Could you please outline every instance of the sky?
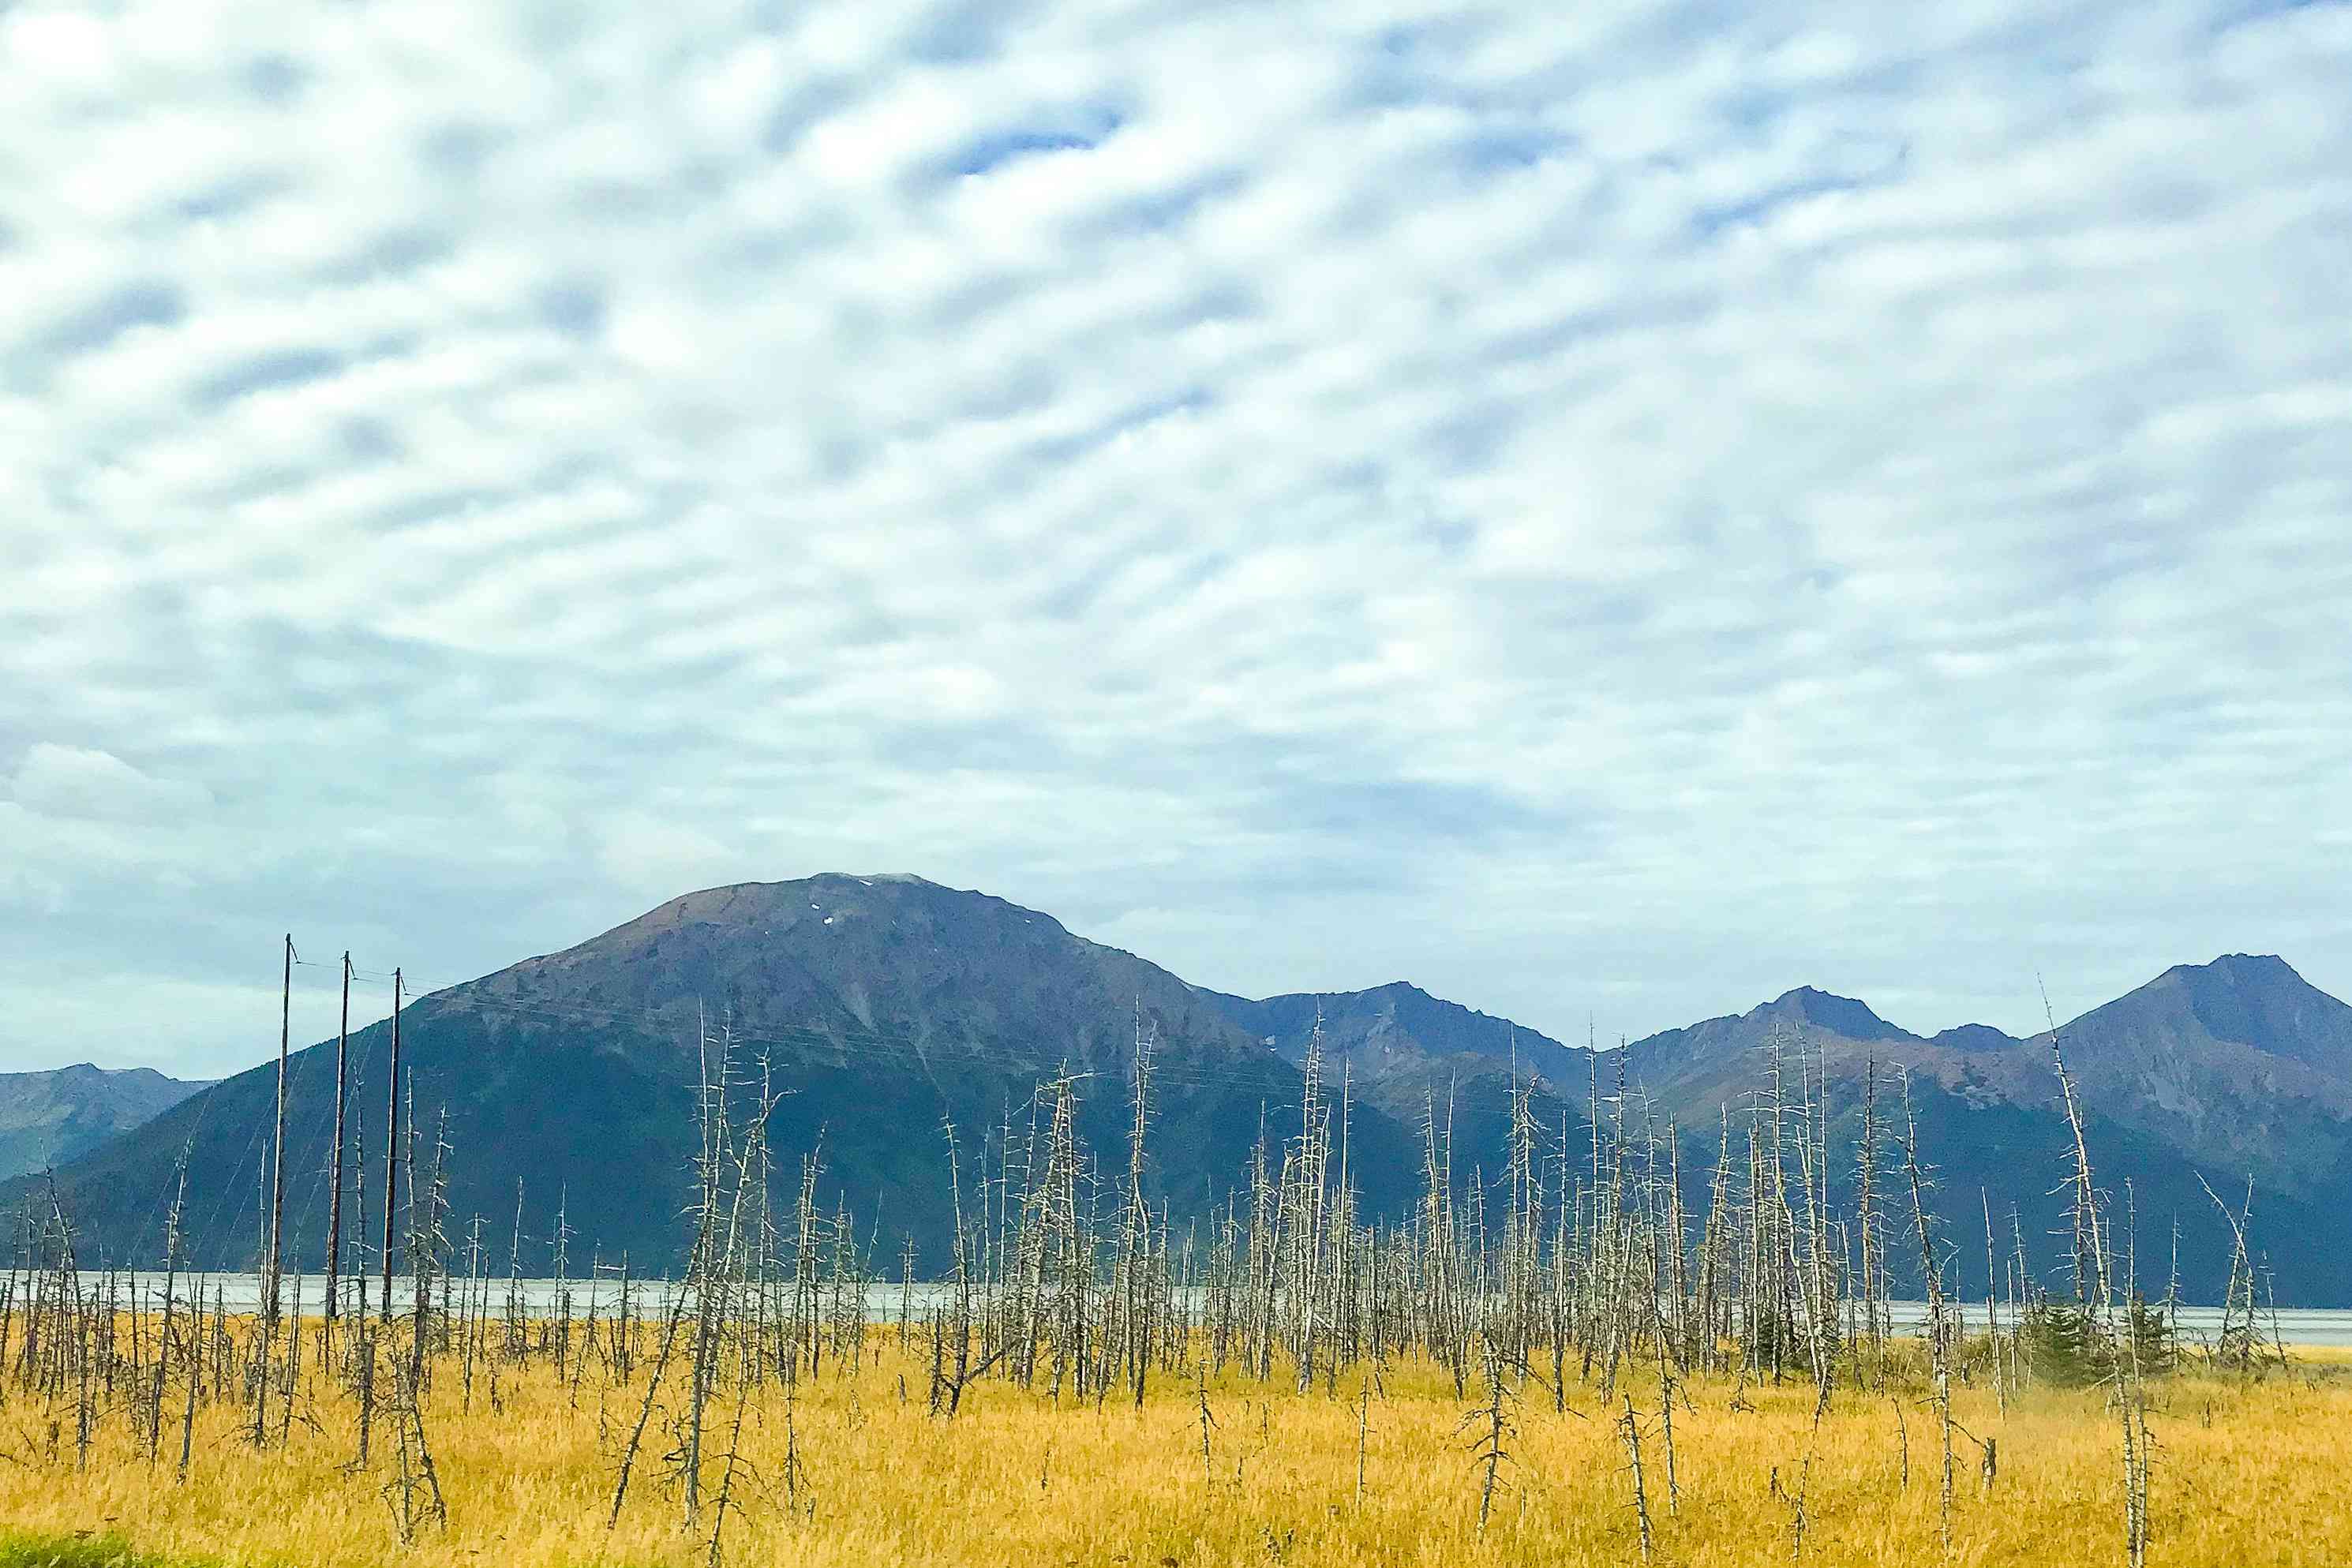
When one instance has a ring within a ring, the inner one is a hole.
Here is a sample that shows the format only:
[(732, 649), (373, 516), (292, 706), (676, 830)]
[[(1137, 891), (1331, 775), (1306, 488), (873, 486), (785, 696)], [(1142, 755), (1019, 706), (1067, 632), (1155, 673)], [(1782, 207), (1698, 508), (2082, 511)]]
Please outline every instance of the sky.
[(583, 940), (689, 888), (833, 872), (908, 872), (1012, 898), (1204, 985), (1253, 994), (1412, 982), (1564, 1038), (1640, 1036), (1817, 984), (1914, 1028), (2040, 1025), (2039, 974), (2063, 1019), (2185, 961), (2268, 951), (2352, 998), (2352, 6), (2157, 0), (1874, 5), (1039, 4), (17, 4), (0, 8), (0, 1068), (142, 1063), (206, 1076), (275, 1051), (281, 934), (297, 941), (296, 1042), (331, 1032), (337, 959), (443, 985)]

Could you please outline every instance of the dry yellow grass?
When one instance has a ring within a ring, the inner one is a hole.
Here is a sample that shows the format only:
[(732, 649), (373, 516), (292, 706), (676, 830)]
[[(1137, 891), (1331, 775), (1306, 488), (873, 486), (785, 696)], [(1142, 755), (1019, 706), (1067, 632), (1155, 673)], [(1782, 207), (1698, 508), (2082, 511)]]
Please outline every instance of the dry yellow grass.
[[(785, 1403), (774, 1388), (750, 1404), (743, 1447), (760, 1479), (741, 1520), (729, 1520), (724, 1560), (737, 1563), (1250, 1565), (1629, 1563), (1641, 1560), (1622, 1439), (1592, 1390), (1574, 1389), (1567, 1416), (1530, 1385), (1488, 1528), (1477, 1530), (1478, 1484), (1450, 1380), (1423, 1364), (1393, 1365), (1370, 1402), (1359, 1500), (1357, 1374), (1332, 1397), (1232, 1380), (1211, 1384), (1212, 1457), (1204, 1473), (1196, 1396), (1181, 1380), (1156, 1381), (1146, 1406), (1062, 1407), (999, 1382), (977, 1385), (952, 1423), (925, 1414), (924, 1370), (880, 1336), (863, 1373), (804, 1385), (791, 1414), (808, 1475), (802, 1515), (784, 1498)], [(426, 1416), (449, 1506), (449, 1522), (401, 1547), (386, 1497), (388, 1442), (368, 1471), (350, 1471), (355, 1409), (335, 1398), (305, 1405), (286, 1448), (255, 1452), (226, 1409), (200, 1416), (192, 1476), (174, 1481), (175, 1441), (152, 1469), (118, 1413), (78, 1474), (69, 1403), (54, 1415), (17, 1394), (0, 1411), (0, 1523), (25, 1532), (114, 1531), (146, 1552), (236, 1564), (512, 1564), (519, 1568), (705, 1563), (708, 1543), (683, 1532), (653, 1435), (619, 1530), (606, 1533), (614, 1436), (635, 1414), (633, 1390), (601, 1396), (592, 1372), (575, 1406), (544, 1370), (501, 1381), (502, 1413), (458, 1411), (454, 1372), (444, 1370)], [(1730, 1384), (1694, 1385), (1675, 1419), (1680, 1502), (1670, 1509), (1653, 1387), (1638, 1385), (1658, 1563), (1698, 1566), (1790, 1560), (1793, 1489), (1808, 1475), (1808, 1562), (1906, 1565), (1938, 1562), (1936, 1423), (1919, 1391), (1874, 1395), (1840, 1388), (1806, 1470), (1812, 1399), (1805, 1386), (1748, 1388), (1737, 1409)], [(2151, 1563), (2189, 1565), (2352, 1563), (2352, 1382), (2316, 1367), (2252, 1385), (2189, 1377), (2158, 1387), (2152, 1419), (2159, 1441)], [(1999, 1445), (1999, 1479), (1983, 1492), (1972, 1443), (1961, 1443), (1952, 1563), (2114, 1563), (2123, 1560), (2115, 1428), (2097, 1393), (2032, 1391), (2002, 1413), (1982, 1388), (1958, 1392), (1957, 1420)], [(1909, 1430), (1910, 1481), (1899, 1476), (1897, 1406)], [(722, 1451), (730, 1405), (714, 1407)]]

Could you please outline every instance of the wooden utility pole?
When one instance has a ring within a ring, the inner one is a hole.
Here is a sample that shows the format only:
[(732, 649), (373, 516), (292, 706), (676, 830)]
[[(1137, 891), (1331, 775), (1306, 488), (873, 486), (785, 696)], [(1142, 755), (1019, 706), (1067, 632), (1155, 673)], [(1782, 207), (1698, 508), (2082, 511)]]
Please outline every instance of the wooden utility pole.
[(381, 1312), (388, 1327), (393, 1314), (392, 1281), (395, 1191), (399, 1163), (399, 1136), (402, 971), (396, 967), (394, 972), (387, 1102), (383, 1237), (381, 1256), (382, 1272)]
[(336, 1085), (330, 1176), (330, 1210), (327, 1240), (324, 1312), (325, 1332), (330, 1351), (337, 1315), (340, 1292), (340, 1250), (343, 1169), (345, 1159), (349, 1008), (352, 966), (348, 949), (342, 958), (341, 1007), (339, 1027)]
[(265, 1281), (264, 1313), (266, 1323), (274, 1328), (279, 1319), (282, 1249), (284, 1149), (288, 1104), (287, 1087), (290, 1012), (290, 973), (296, 951), (289, 933), (284, 939), (280, 1050), (278, 1071), (271, 1184), (268, 1261)]

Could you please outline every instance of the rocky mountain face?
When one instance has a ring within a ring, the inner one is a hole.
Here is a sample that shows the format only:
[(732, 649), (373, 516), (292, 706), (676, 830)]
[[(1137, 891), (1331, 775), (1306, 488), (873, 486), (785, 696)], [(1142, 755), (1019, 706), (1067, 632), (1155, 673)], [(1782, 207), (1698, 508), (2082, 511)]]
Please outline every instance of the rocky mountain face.
[(141, 1124), (207, 1086), (203, 1082), (174, 1080), (147, 1068), (108, 1071), (85, 1063), (47, 1071), (0, 1074), (0, 1179), (40, 1171), (51, 1166), (69, 1162), (111, 1138)]
[[(1085, 940), (1038, 911), (908, 877), (824, 876), (692, 893), (577, 946), (417, 1000), (402, 1017), (402, 1049), (421, 1164), (446, 1140), (453, 1216), (482, 1215), (501, 1247), (519, 1205), (526, 1268), (546, 1269), (558, 1229), (568, 1231), (574, 1270), (593, 1253), (656, 1270), (674, 1262), (688, 1188), (698, 1081), (720, 1050), (739, 1110), (770, 1096), (780, 1194), (795, 1187), (803, 1156), (821, 1162), (820, 1188), (887, 1257), (910, 1238), (927, 1268), (945, 1256), (952, 1143), (971, 1197), (1021, 1141), (1045, 1082), (1068, 1072), (1079, 1093), (1079, 1133), (1103, 1172), (1123, 1170), (1137, 1040), (1151, 1041), (1152, 1108), (1146, 1183), (1181, 1233), (1240, 1185), (1262, 1133), (1277, 1157), (1302, 1095), (1301, 1064), (1319, 1017), (1328, 1082), (1349, 1086), (1350, 1171), (1371, 1215), (1409, 1217), (1433, 1145), (1461, 1189), (1500, 1175), (1513, 1073), (1534, 1081), (1532, 1109), (1550, 1150), (1585, 1147), (1593, 1110), (1628, 1126), (1679, 1144), (1687, 1198), (1700, 1207), (1719, 1151), (1740, 1142), (1776, 1050), (1787, 1094), (1827, 1096), (1836, 1188), (1849, 1189), (1867, 1097), (1884, 1130), (1915, 1119), (1958, 1289), (1982, 1292), (1988, 1226), (2004, 1260), (2019, 1234), (2038, 1260), (2055, 1261), (2056, 1185), (2068, 1145), (2047, 1036), (2023, 1040), (1979, 1025), (1920, 1037), (1857, 1002), (1809, 988), (1599, 1055), (1398, 983), (1354, 993), (1242, 998), (1199, 988), (1131, 954)], [(2203, 1184), (2242, 1200), (2251, 1178), (2257, 1235), (2281, 1302), (2352, 1303), (2352, 1260), (2307, 1239), (2335, 1233), (2352, 1201), (2352, 1011), (2274, 959), (2236, 956), (2169, 972), (2058, 1030), (2088, 1114), (2095, 1163), (2145, 1285), (2164, 1288), (2177, 1225), (2183, 1289), (2195, 1299), (2219, 1293), (2227, 1231)], [(94, 1254), (142, 1263), (159, 1254), (163, 1205), (188, 1151), (187, 1239), (200, 1263), (243, 1266), (258, 1235), (257, 1171), (276, 1090), (274, 1063), (224, 1082), (60, 1167), (58, 1180)], [(336, 1071), (331, 1040), (293, 1058), (288, 1148), (289, 1247), (311, 1267), (324, 1251)], [(365, 1151), (345, 1166), (346, 1204), (363, 1181), (371, 1213), (382, 1198), (387, 1025), (352, 1037), (346, 1116)]]
[[(2291, 1191), (2321, 1191), (2352, 1155), (2352, 1008), (2309, 985), (2279, 957), (2231, 955), (2201, 966), (2178, 966), (2130, 993), (2063, 1026), (2060, 1032), (2071, 1072), (2085, 1098), (2236, 1186), (2250, 1173)], [(2047, 1050), (2046, 1035), (2033, 1042), (2037, 1053)]]

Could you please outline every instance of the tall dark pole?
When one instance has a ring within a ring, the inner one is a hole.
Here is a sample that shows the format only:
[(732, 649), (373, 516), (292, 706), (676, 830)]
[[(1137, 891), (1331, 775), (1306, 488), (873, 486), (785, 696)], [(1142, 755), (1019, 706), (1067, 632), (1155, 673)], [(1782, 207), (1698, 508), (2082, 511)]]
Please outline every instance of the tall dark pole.
[(340, 1249), (343, 1170), (345, 1160), (349, 1005), (352, 966), (348, 950), (342, 959), (341, 1008), (339, 1030), (333, 1133), (331, 1155), (329, 1225), (327, 1240), (324, 1312), (325, 1330), (330, 1346), (338, 1310), (340, 1289)]
[(400, 1073), (402, 971), (395, 968), (388, 1082), (383, 1236), (381, 1255), (382, 1284), (381, 1310), (384, 1322), (389, 1325), (393, 1313), (392, 1286), (394, 1224), (399, 1147)]
[(268, 1265), (264, 1307), (265, 1322), (274, 1328), (280, 1313), (279, 1281), (282, 1263), (283, 1181), (284, 1150), (287, 1113), (287, 1081), (290, 1010), (290, 972), (296, 951), (289, 933), (285, 936), (281, 1007), (281, 1035), (277, 1082)]

